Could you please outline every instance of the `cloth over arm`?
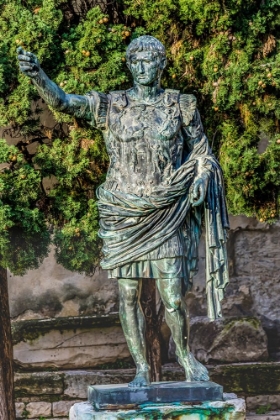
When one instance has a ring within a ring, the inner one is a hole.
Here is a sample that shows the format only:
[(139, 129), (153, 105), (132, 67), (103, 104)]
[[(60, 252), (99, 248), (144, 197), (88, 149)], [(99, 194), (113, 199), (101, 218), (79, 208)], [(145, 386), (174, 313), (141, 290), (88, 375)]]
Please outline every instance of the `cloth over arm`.
[(226, 206), (224, 186), (222, 171), (218, 162), (215, 158), (209, 145), (207, 137), (205, 136), (199, 113), (196, 107), (196, 98), (192, 95), (181, 95), (180, 102), (181, 110), (183, 118), (183, 127), (185, 138), (185, 157), (186, 161), (195, 159), (197, 163), (196, 166), (196, 176), (201, 176), (208, 181), (207, 189), (204, 204), (190, 211), (188, 220), (191, 243), (188, 256), (190, 276), (191, 278), (197, 270), (198, 252), (198, 247), (201, 230), (202, 221), (204, 220), (205, 226), (206, 250), (206, 288), (208, 308), (208, 318), (215, 319), (222, 316), (221, 305), (221, 301), (224, 296), (224, 290), (229, 281), (228, 274), (228, 266), (226, 245), (227, 237), (227, 231), (229, 228), (228, 215)]

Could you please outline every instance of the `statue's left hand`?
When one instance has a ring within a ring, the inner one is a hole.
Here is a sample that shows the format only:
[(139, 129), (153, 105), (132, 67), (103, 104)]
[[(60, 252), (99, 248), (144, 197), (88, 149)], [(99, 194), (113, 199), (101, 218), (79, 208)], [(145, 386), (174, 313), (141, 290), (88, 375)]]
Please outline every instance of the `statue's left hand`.
[(197, 206), (201, 205), (204, 201), (206, 194), (208, 179), (206, 179), (202, 177), (195, 179), (190, 192), (190, 199), (192, 206)]

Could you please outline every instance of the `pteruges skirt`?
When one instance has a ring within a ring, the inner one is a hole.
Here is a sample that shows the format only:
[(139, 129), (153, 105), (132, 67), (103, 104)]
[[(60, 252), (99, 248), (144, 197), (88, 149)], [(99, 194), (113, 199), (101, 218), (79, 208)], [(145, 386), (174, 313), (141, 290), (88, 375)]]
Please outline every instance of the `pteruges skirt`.
[(182, 278), (186, 278), (186, 264), (185, 257), (174, 257), (172, 258), (165, 258), (158, 260), (146, 260), (134, 261), (132, 262), (108, 271), (108, 278), (146, 278), (161, 279)]

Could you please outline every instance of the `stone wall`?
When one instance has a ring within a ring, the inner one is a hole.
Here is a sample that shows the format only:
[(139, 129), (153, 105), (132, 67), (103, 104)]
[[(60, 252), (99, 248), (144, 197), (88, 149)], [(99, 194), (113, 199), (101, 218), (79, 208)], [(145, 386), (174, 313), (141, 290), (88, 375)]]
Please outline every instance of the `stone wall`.
[(29, 271), (23, 276), (14, 276), (10, 274), (9, 281), (10, 306), (11, 316), (14, 321), (60, 317), (81, 316), (112, 313), (118, 311), (118, 298), (117, 285), (116, 281), (107, 280), (106, 272), (101, 270), (97, 270), (94, 276), (90, 277), (77, 273), (70, 272), (55, 262), (54, 251), (52, 250), (39, 269)]
[[(37, 419), (41, 417), (51, 420), (66, 420), (70, 408), (73, 404), (87, 399), (87, 389), (88, 385), (105, 384), (116, 384), (125, 383), (133, 379), (135, 369), (121, 369), (119, 370), (97, 370), (93, 371), (85, 370), (47, 372), (19, 373), (15, 374), (15, 387), (17, 399), (16, 405), (17, 419)], [(236, 393), (240, 397), (245, 398), (248, 411), (257, 410), (263, 412), (280, 410), (280, 363), (264, 363), (244, 364), (209, 366), (210, 378), (224, 387), (224, 392)], [(163, 379), (169, 381), (184, 380), (183, 370), (177, 367), (165, 366), (163, 370)]]

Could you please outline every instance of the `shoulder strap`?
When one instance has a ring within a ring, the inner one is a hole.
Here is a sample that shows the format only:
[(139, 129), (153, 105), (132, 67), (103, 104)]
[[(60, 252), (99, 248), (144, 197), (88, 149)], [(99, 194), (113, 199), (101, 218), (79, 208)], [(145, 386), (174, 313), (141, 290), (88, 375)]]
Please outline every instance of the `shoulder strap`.
[(111, 98), (111, 106), (115, 106), (119, 108), (125, 108), (127, 105), (127, 100), (126, 91), (124, 90), (121, 90), (117, 91), (112, 91), (110, 92)]
[(182, 117), (183, 123), (184, 126), (188, 126), (194, 116), (196, 111), (197, 101), (195, 96), (191, 94), (181, 94), (179, 98), (179, 104)]
[(164, 95), (164, 99), (163, 100), (165, 105), (170, 106), (174, 104), (178, 104), (179, 102), (180, 91), (179, 90), (171, 89), (165, 89)]
[(85, 94), (88, 97), (90, 106), (91, 112), (93, 116), (92, 125), (95, 126), (101, 130), (106, 129), (107, 120), (108, 104), (108, 95), (95, 91), (91, 91)]

